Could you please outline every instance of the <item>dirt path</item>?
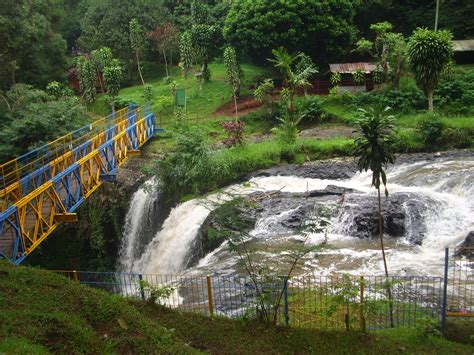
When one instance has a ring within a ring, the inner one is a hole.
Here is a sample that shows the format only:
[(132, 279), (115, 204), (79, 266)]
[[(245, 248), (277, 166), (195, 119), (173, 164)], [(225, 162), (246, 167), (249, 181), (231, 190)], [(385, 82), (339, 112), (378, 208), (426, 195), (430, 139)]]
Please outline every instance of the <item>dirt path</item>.
[[(254, 111), (261, 107), (261, 103), (260, 103), (253, 98), (253, 96), (243, 96), (237, 100), (238, 112), (238, 117), (245, 115), (250, 112)], [(234, 100), (224, 104), (218, 108), (214, 111), (213, 116), (220, 116), (235, 117), (235, 109)]]
[(353, 127), (345, 126), (319, 126), (317, 127), (311, 128), (301, 131), (300, 136), (303, 137), (307, 137), (323, 139), (328, 139), (336, 137), (351, 137), (355, 134), (353, 133), (354, 129)]

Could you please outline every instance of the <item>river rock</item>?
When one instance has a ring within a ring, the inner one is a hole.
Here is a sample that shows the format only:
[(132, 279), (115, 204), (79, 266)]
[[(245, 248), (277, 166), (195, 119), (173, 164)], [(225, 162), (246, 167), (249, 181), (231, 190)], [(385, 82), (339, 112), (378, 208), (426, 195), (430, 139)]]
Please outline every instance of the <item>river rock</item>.
[(319, 161), (301, 165), (293, 164), (286, 164), (275, 167), (269, 169), (261, 170), (248, 176), (249, 179), (253, 177), (284, 176), (295, 176), (307, 178), (330, 179), (334, 180), (349, 179), (357, 172), (357, 167), (354, 159), (336, 159), (332, 160)]
[[(422, 213), (426, 209), (429, 204), (435, 204), (436, 202), (431, 200), (413, 196), (408, 193), (393, 193), (387, 198), (382, 200), (382, 212), (384, 233), (392, 237), (405, 237), (414, 244), (421, 245), (426, 234), (426, 225)], [(354, 194), (347, 197), (344, 208), (346, 213), (352, 214), (352, 218), (347, 219), (351, 222), (344, 228), (347, 233), (360, 238), (378, 237), (379, 233), (378, 210), (377, 198), (372, 196), (360, 195)]]
[(470, 257), (473, 255), (474, 251), (474, 231), (471, 231), (466, 237), (464, 241), (456, 248), (455, 255), (457, 256), (461, 256)]
[(323, 190), (315, 190), (309, 191), (306, 195), (309, 197), (317, 197), (331, 195), (337, 195), (339, 196), (347, 193), (351, 193), (355, 191), (354, 190), (349, 188), (346, 188), (334, 185), (329, 185)]

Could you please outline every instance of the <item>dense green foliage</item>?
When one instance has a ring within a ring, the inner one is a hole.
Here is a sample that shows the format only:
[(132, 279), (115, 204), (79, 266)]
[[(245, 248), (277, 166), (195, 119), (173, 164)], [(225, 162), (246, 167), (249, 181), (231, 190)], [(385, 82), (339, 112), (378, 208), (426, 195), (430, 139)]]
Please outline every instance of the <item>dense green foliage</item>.
[(7, 89), (12, 85), (19, 82), (45, 87), (52, 80), (62, 81), (65, 76), (66, 62), (66, 42), (59, 33), (56, 22), (62, 16), (58, 16), (56, 6), (53, 2), (46, 0), (31, 1), (23, 0), (7, 0), (2, 2), (0, 10), (0, 89)]
[(449, 31), (433, 31), (426, 29), (418, 28), (410, 38), (407, 46), (408, 60), (418, 86), (423, 90), (428, 99), (429, 110), (433, 112), (433, 93), (443, 72), (453, 56), (452, 35)]
[(252, 58), (260, 62), (269, 57), (272, 49), (281, 46), (285, 46), (291, 51), (303, 51), (319, 62), (327, 62), (347, 52), (355, 35), (356, 29), (352, 22), (355, 12), (354, 2), (345, 0), (303, 1), (277, 0), (239, 0), (234, 1), (225, 22), (225, 36), (231, 44)]
[(83, 49), (90, 51), (102, 47), (107, 47), (112, 49), (113, 55), (122, 60), (127, 65), (130, 81), (133, 67), (131, 64), (134, 60), (135, 54), (131, 46), (129, 31), (129, 24), (132, 19), (136, 18), (144, 32), (150, 32), (160, 23), (168, 18), (168, 13), (160, 1), (149, 1), (145, 0), (133, 1), (121, 0), (91, 1), (83, 0), (87, 2), (87, 8), (81, 20), (81, 34), (78, 40), (78, 45)]
[(84, 125), (88, 122), (83, 107), (75, 97), (67, 96), (56, 98), (43, 91), (24, 84), (16, 84), (4, 96), (6, 108), (0, 111), (0, 161), (12, 158), (21, 154), (34, 147), (53, 140), (58, 137)]

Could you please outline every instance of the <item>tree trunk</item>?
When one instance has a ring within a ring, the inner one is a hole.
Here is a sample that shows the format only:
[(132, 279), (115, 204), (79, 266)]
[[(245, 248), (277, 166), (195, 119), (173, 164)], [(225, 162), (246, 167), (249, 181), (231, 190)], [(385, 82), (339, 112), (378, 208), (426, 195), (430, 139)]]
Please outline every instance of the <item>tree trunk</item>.
[(434, 109), (433, 104), (433, 90), (430, 90), (427, 95), (428, 97), (428, 108), (429, 112), (433, 112)]
[(99, 71), (98, 70), (97, 75), (99, 79), (99, 82), (101, 90), (102, 95), (103, 94), (105, 93), (105, 89), (104, 86), (102, 73)]
[(140, 63), (138, 54), (136, 54), (137, 66), (140, 78), (141, 78), (142, 83), (143, 87), (145, 84), (142, 74), (140, 66)]
[(205, 81), (208, 81), (207, 72), (208, 74), (208, 64), (207, 60), (205, 60), (202, 67), (202, 71), (203, 77)]
[(165, 66), (166, 76), (169, 77), (168, 66), (167, 60), (166, 53), (167, 52), (163, 51), (163, 55), (165, 63)]
[(115, 101), (113, 98), (110, 102), (111, 107), (112, 111), (112, 114), (115, 119)]
[(385, 273), (387, 285), (386, 287), (389, 301), (390, 323), (390, 327), (394, 328), (393, 309), (393, 301), (391, 289), (391, 285), (389, 283), (389, 276), (386, 258), (384, 246), (383, 233), (383, 223), (381, 205), (381, 201), (380, 188), (381, 187), (377, 188), (378, 196), (378, 213), (379, 229), (379, 233), (382, 253)]
[(436, 0), (436, 5), (435, 18), (435, 22), (434, 29), (436, 32), (438, 28), (438, 24), (439, 12), (440, 0)]
[(132, 68), (133, 60), (134, 59), (129, 59), (127, 67), (128, 77), (128, 84), (132, 84), (133, 80)]
[(235, 113), (235, 121), (239, 120), (238, 119), (238, 112), (237, 97), (235, 93), (234, 92), (234, 97)]

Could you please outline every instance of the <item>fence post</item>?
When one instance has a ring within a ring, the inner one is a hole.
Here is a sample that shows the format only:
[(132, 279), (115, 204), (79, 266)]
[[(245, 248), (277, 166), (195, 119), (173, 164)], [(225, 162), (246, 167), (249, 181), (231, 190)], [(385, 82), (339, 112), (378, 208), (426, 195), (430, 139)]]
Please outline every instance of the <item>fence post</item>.
[(285, 281), (284, 290), (284, 307), (285, 325), (288, 326), (289, 326), (289, 314), (288, 295), (288, 280), (286, 277)]
[(364, 291), (365, 285), (364, 276), (360, 276), (360, 325), (361, 331), (365, 333), (366, 331), (366, 322), (364, 312), (364, 306), (365, 302), (364, 295)]
[(78, 283), (78, 275), (76, 270), (74, 270), (72, 271), (73, 275), (73, 279), (74, 283)]
[(445, 332), (446, 325), (447, 309), (447, 295), (448, 283), (449, 261), (449, 248), (445, 248), (445, 257), (444, 272), (443, 293), (442, 313), (441, 326), (441, 331), (443, 335)]
[(139, 284), (141, 299), (144, 300), (145, 300), (145, 294), (143, 284), (141, 281), (143, 281), (143, 277), (140, 273), (138, 276), (139, 280)]
[(209, 303), (208, 301), (210, 315), (211, 319), (214, 315), (214, 312), (213, 299), (211, 281), (211, 276), (209, 275), (206, 276), (207, 282), (208, 299)]

